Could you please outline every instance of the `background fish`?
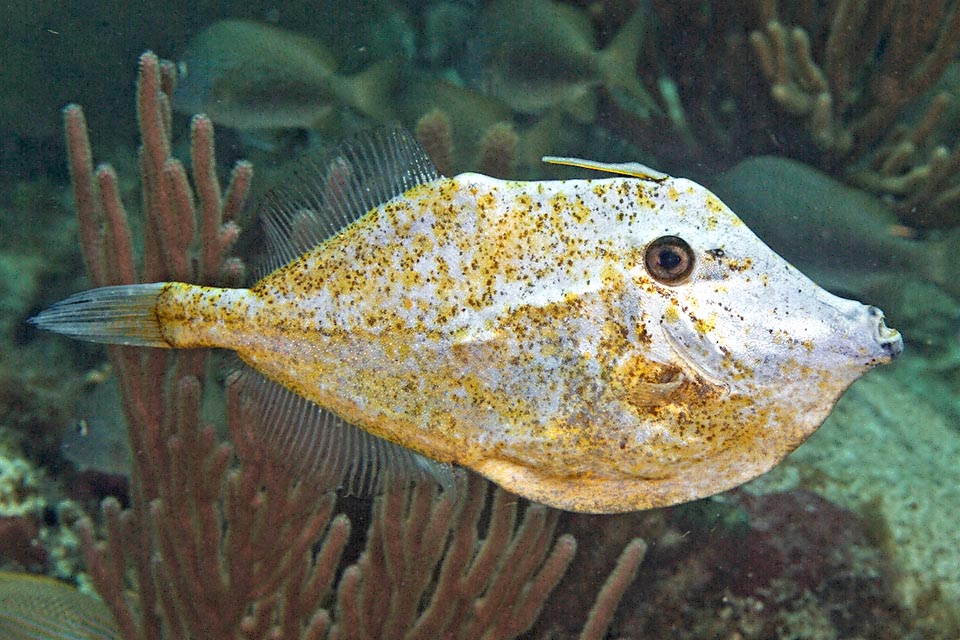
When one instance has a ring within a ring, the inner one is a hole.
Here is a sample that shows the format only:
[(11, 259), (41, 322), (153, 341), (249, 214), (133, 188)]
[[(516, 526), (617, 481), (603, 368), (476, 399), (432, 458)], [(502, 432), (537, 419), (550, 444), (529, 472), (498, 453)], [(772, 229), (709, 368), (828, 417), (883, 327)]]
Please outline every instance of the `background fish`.
[(388, 96), (397, 78), (397, 66), (392, 60), (378, 63), (358, 74), (348, 77), (338, 75), (336, 58), (317, 40), (266, 24), (249, 20), (229, 19), (211, 25), (195, 37), (188, 45), (179, 65), (181, 72), (173, 97), (175, 109), (185, 113), (205, 113), (217, 123), (242, 129), (287, 128), (328, 128), (334, 127), (336, 112), (340, 107), (350, 107), (375, 120), (382, 121), (391, 117)]
[(126, 423), (121, 404), (119, 387), (115, 378), (110, 377), (87, 392), (78, 400), (76, 408), (76, 419), (61, 441), (60, 448), (62, 455), (74, 465), (78, 471), (92, 470), (108, 474), (129, 475), (131, 458), (126, 429)]
[(374, 490), (385, 482), (430, 476), (449, 486), (449, 463), (469, 467), (514, 492), (550, 506), (585, 512), (616, 512), (668, 505), (724, 491), (768, 470), (817, 429), (848, 385), (871, 368), (901, 354), (903, 338), (885, 325), (880, 310), (834, 296), (810, 281), (761, 242), (722, 202), (700, 185), (637, 165), (554, 158), (548, 161), (616, 174), (606, 179), (532, 182), (504, 181), (472, 173), (443, 179), (407, 132), (385, 127), (359, 136), (324, 155), (310, 158), (260, 205), (275, 252), (270, 272), (249, 289), (221, 289), (173, 282), (102, 288), (72, 296), (31, 319), (39, 327), (87, 340), (155, 347), (233, 349), (252, 369), (243, 382), (262, 412), (262, 444), (295, 472), (355, 493)]
[[(404, 90), (395, 95), (396, 109), (403, 123), (415, 131), (421, 117), (439, 111), (449, 122), (452, 138), (450, 173), (477, 169), (479, 156), (484, 150), (485, 137), (498, 126), (515, 133), (516, 141), (511, 153), (513, 157), (511, 172), (497, 177), (514, 177), (534, 174), (541, 178), (545, 170), (540, 158), (547, 153), (558, 153), (579, 145), (582, 141), (581, 127), (558, 113), (543, 118), (530, 126), (522, 127), (514, 126), (511, 108), (501, 101), (477, 91), (442, 80), (422, 78), (407, 84)], [(441, 167), (446, 174), (447, 168)]]
[(566, 110), (582, 122), (594, 121), (596, 105), (595, 90), (600, 86), (629, 100), (634, 110), (642, 117), (657, 109), (653, 100), (637, 79), (637, 62), (646, 27), (647, 9), (644, 2), (605, 49), (597, 51), (591, 23), (585, 14), (574, 7), (545, 0), (495, 0), (484, 9), (479, 18), (474, 43), (482, 70), (482, 86), (521, 113), (538, 114), (554, 109)]

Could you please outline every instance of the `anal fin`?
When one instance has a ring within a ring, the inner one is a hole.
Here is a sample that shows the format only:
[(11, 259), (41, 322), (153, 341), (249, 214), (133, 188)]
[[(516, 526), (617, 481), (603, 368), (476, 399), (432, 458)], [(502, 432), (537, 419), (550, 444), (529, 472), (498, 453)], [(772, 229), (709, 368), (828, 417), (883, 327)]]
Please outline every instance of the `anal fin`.
[(240, 397), (247, 401), (253, 421), (253, 437), (264, 453), (298, 479), (328, 491), (336, 490), (343, 495), (366, 496), (382, 493), (389, 484), (433, 481), (456, 498), (457, 479), (453, 466), (429, 459), (411, 450), (373, 435), (269, 379), (244, 364), (239, 376)]

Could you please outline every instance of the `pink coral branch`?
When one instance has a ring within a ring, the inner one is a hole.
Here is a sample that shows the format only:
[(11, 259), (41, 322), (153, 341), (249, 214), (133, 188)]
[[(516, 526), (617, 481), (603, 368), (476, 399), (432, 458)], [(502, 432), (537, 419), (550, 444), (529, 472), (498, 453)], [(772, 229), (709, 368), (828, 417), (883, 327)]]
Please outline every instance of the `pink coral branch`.
[(102, 166), (95, 172), (102, 205), (104, 232), (109, 235), (102, 243), (111, 249), (103, 254), (105, 271), (102, 275), (104, 284), (124, 284), (136, 281), (133, 246), (126, 212), (120, 197), (117, 174), (112, 167)]
[(102, 217), (93, 177), (93, 163), (86, 122), (82, 109), (78, 105), (70, 104), (63, 111), (70, 172), (74, 198), (81, 235), (81, 244), (88, 274), (96, 285), (105, 282), (105, 276), (102, 260), (103, 251), (101, 235)]
[(580, 636), (580, 640), (600, 640), (611, 622), (616, 608), (626, 590), (634, 581), (640, 564), (644, 558), (647, 550), (647, 545), (643, 540), (638, 538), (627, 544), (618, 560), (615, 568), (602, 587)]

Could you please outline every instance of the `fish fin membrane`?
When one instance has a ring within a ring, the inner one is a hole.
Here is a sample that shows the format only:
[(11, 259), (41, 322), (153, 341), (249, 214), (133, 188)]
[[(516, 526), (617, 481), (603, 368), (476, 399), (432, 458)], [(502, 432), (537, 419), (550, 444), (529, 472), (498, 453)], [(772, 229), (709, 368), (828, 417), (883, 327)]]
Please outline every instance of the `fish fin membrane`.
[(287, 264), (331, 237), (378, 206), (419, 185), (438, 179), (440, 174), (424, 150), (409, 132), (400, 125), (392, 124), (361, 132), (320, 153), (310, 154), (297, 161), (286, 179), (265, 195), (258, 211), (268, 242), (265, 258), (256, 276), (261, 277)]
[(244, 364), (239, 375), (240, 397), (249, 402), (248, 409), (253, 412), (253, 436), (262, 450), (295, 478), (326, 491), (337, 490), (341, 495), (360, 496), (378, 495), (395, 483), (434, 482), (456, 499), (458, 476), (453, 466), (429, 459), (411, 450), (373, 435), (265, 377)]
[(119, 640), (120, 634), (112, 615), (101, 601), (82, 593), (73, 587), (49, 578), (20, 573), (0, 572), (0, 636), (5, 640), (58, 640), (80, 638), (91, 640)]
[(670, 401), (672, 394), (679, 389), (684, 380), (682, 374), (670, 382), (658, 383), (641, 381), (635, 382), (629, 387), (629, 401), (633, 404), (642, 407), (654, 407), (662, 405)]
[(163, 337), (156, 312), (157, 299), (167, 283), (156, 283), (114, 286), (92, 289), (75, 294), (55, 304), (28, 320), (29, 324), (44, 330), (91, 342), (136, 346), (169, 347), (169, 343)]

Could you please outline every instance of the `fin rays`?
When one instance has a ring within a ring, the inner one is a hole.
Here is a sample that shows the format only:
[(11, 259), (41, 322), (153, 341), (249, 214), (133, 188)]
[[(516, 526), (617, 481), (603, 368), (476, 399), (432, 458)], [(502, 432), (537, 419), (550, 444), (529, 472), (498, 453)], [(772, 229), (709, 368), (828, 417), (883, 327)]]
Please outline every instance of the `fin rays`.
[(434, 481), (446, 491), (455, 490), (456, 481), (451, 467), (424, 457), (410, 450), (372, 435), (245, 366), (239, 376), (240, 396), (246, 400), (257, 424), (253, 436), (268, 456), (277, 461), (294, 477), (327, 490), (338, 489), (345, 495), (365, 496), (380, 493), (388, 483)]
[(265, 196), (258, 212), (264, 225), (268, 241), (267, 259), (257, 276), (260, 277), (290, 262), (335, 234), (373, 209), (414, 187), (439, 178), (440, 174), (426, 153), (409, 132), (398, 125), (386, 125), (359, 134), (330, 149), (301, 159), (292, 170), (289, 177)]
[(167, 283), (110, 286), (79, 292), (56, 303), (28, 320), (30, 324), (40, 329), (91, 342), (137, 346), (166, 347), (171, 346), (164, 337), (156, 313), (156, 302)]

